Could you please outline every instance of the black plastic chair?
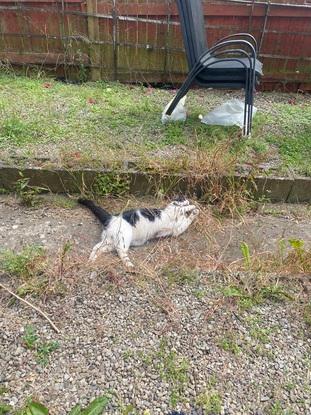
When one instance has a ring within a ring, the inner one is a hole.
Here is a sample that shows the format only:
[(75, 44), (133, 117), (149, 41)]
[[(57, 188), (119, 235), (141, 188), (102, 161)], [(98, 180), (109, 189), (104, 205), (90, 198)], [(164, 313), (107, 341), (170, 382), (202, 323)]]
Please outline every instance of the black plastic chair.
[(243, 132), (244, 136), (251, 133), (253, 104), (255, 85), (258, 84), (262, 74), (262, 63), (257, 60), (257, 43), (255, 38), (251, 35), (247, 33), (239, 33), (228, 36), (219, 40), (214, 46), (209, 49), (207, 45), (203, 10), (201, 0), (177, 0), (177, 4), (179, 12), (183, 37), (189, 69), (190, 71), (186, 79), (167, 110), (165, 115), (171, 115), (181, 98), (186, 95), (192, 84), (195, 83), (202, 87), (228, 89), (245, 89), (244, 121)]

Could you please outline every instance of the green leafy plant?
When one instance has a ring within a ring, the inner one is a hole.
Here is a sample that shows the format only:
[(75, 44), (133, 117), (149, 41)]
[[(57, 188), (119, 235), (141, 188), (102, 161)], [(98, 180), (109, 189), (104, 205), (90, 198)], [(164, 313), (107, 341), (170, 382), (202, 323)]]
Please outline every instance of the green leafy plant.
[(243, 256), (244, 262), (246, 267), (249, 268), (250, 268), (251, 264), (251, 259), (250, 250), (248, 244), (246, 242), (242, 242), (240, 245), (240, 249)]
[(291, 247), (292, 247), (299, 257), (301, 257), (304, 252), (304, 241), (299, 239), (289, 239), (289, 243)]
[(59, 344), (57, 341), (53, 341), (45, 342), (40, 339), (36, 332), (36, 330), (33, 326), (29, 325), (30, 326), (26, 326), (24, 335), (22, 338), (24, 346), (30, 350), (34, 350), (36, 354), (37, 362), (43, 366), (46, 366), (49, 362), (50, 355), (59, 348)]
[(118, 196), (125, 194), (129, 191), (129, 179), (128, 175), (124, 175), (113, 173), (108, 173), (104, 174), (99, 174), (97, 177), (93, 186), (93, 190), (97, 195), (101, 196), (105, 196), (109, 195)]
[(219, 341), (219, 345), (223, 350), (228, 351), (236, 355), (240, 353), (241, 352), (241, 348), (240, 347), (237, 343), (235, 338), (232, 336), (229, 336), (225, 337)]
[(207, 391), (203, 393), (202, 393), (198, 396), (196, 401), (196, 405), (203, 409), (204, 414), (207, 415), (218, 415), (221, 413), (222, 401), (221, 397), (217, 391)]
[(276, 302), (281, 302), (287, 300), (293, 300), (293, 299), (292, 295), (285, 290), (284, 287), (280, 286), (280, 285), (276, 283), (274, 284), (265, 286), (257, 293), (258, 300), (270, 300)]
[(241, 287), (240, 287), (232, 285), (226, 287), (222, 290), (225, 297), (233, 298), (236, 299), (238, 306), (242, 309), (247, 309), (251, 308), (255, 303), (256, 305), (256, 299), (250, 295)]
[(99, 397), (95, 399), (84, 409), (82, 409), (80, 405), (76, 405), (69, 413), (68, 415), (102, 415), (104, 411), (108, 405), (111, 400), (111, 396), (108, 394)]
[(14, 415), (47, 415), (50, 413), (49, 412), (48, 408), (44, 405), (31, 399), (30, 399), (23, 408), (14, 413)]
[(51, 353), (59, 348), (59, 343), (56, 341), (51, 341), (49, 342), (44, 342), (38, 343), (37, 348), (37, 360), (40, 365), (45, 366), (49, 363), (49, 360)]
[(44, 192), (42, 191), (47, 191), (47, 189), (43, 187), (29, 185), (30, 179), (25, 177), (24, 176), (22, 172), (18, 172), (21, 177), (20, 179), (16, 181), (15, 188), (16, 193), (17, 195), (21, 200), (22, 204), (26, 206), (33, 207), (37, 205), (39, 203), (38, 194)]
[(39, 338), (34, 327), (31, 325), (29, 325), (25, 327), (25, 333), (22, 339), (26, 348), (30, 349), (34, 349)]

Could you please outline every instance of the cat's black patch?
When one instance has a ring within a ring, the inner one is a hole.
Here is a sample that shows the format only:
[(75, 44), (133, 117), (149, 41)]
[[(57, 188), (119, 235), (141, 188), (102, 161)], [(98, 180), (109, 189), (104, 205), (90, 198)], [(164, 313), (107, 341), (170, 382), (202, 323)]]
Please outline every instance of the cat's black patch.
[(161, 216), (161, 209), (153, 208), (154, 209), (142, 208), (144, 209), (140, 209), (140, 213), (151, 222), (155, 221), (156, 218), (160, 218)]
[(135, 226), (139, 219), (139, 214), (138, 216), (137, 210), (133, 209), (135, 210), (130, 210), (123, 212), (122, 216), (124, 220), (125, 220), (134, 227), (136, 227)]

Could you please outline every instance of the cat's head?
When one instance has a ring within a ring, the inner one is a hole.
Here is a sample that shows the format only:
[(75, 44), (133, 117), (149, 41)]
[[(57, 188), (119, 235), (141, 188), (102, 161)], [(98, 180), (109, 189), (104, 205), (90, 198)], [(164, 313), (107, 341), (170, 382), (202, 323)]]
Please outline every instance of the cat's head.
[(190, 204), (189, 200), (184, 197), (186, 196), (180, 195), (179, 195), (175, 197), (170, 204), (173, 206), (180, 207), (184, 207), (189, 205)]

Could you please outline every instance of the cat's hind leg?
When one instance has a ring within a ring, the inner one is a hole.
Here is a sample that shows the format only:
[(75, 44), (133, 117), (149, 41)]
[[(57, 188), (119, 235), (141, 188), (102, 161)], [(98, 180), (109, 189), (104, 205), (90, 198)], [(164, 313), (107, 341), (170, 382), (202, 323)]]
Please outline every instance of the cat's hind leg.
[(90, 261), (95, 261), (97, 258), (99, 253), (110, 252), (113, 250), (113, 246), (106, 241), (108, 240), (105, 240), (100, 242), (94, 246), (89, 258)]
[(117, 253), (123, 263), (129, 268), (134, 268), (134, 266), (129, 257), (128, 254), (129, 246), (130, 248), (131, 239), (130, 235), (122, 234), (120, 235), (119, 235), (117, 243), (116, 248)]

